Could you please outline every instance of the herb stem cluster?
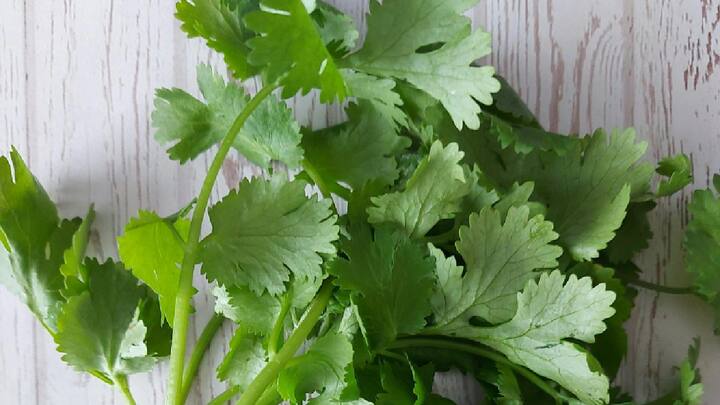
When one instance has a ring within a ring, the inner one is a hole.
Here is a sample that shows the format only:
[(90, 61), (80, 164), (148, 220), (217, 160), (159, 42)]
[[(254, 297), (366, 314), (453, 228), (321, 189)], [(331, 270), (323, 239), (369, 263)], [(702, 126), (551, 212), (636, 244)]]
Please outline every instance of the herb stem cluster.
[(193, 214), (187, 240), (180, 274), (179, 287), (176, 298), (170, 360), (167, 405), (182, 405), (182, 390), (187, 333), (190, 310), (190, 303), (193, 293), (192, 283), (194, 270), (197, 260), (201, 229), (205, 214), (214, 185), (223, 163), (241, 129), (254, 110), (274, 91), (276, 85), (269, 85), (262, 88), (248, 103), (238, 116), (224, 138), (204, 180)]
[(293, 358), (317, 323), (325, 309), (332, 295), (333, 290), (332, 279), (326, 279), (310, 306), (298, 325), (278, 352), (265, 366), (249, 385), (236, 405), (256, 405), (267, 389), (270, 385), (271, 386), (287, 363)]

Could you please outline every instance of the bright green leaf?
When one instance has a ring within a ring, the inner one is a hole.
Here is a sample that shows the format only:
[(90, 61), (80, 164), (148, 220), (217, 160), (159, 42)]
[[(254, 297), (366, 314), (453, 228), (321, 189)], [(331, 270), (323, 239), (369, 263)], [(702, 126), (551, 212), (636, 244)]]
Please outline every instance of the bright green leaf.
[(372, 202), (376, 206), (368, 208), (369, 220), (372, 224), (389, 223), (397, 225), (413, 238), (423, 237), (439, 220), (450, 218), (461, 209), (462, 198), (469, 192), (463, 168), (459, 163), (463, 156), (463, 152), (459, 151), (457, 144), (450, 144), (445, 147), (439, 142), (435, 142), (432, 146), (428, 155), (420, 164), (406, 184), (404, 190), (372, 198)]
[(257, 1), (235, 1), (232, 8), (222, 0), (179, 0), (176, 5), (176, 18), (181, 21), (181, 28), (190, 38), (201, 37), (206, 40), (208, 46), (222, 54), (228, 67), (232, 70), (235, 77), (243, 79), (253, 76), (258, 68), (248, 64), (247, 60), (249, 49), (245, 43), (249, 38), (253, 37), (255, 33), (247, 29), (242, 22), (242, 15), (249, 11), (257, 8)]
[[(290, 364), (281, 371), (278, 380), (278, 391), (284, 399), (294, 404), (330, 404), (339, 399), (346, 385), (345, 377), (347, 368), (352, 366), (353, 350), (351, 343), (344, 335), (330, 333), (315, 340), (305, 353), (293, 359)], [(305, 397), (310, 394), (319, 394), (306, 402)]]
[(138, 317), (137, 311), (143, 292), (136, 279), (120, 265), (109, 261), (101, 264), (91, 258), (85, 262), (89, 277), (87, 290), (81, 294), (70, 298), (63, 308), (58, 321), (58, 331), (55, 339), (58, 351), (63, 353), (63, 360), (78, 370), (93, 373), (98, 373), (110, 380), (117, 375), (124, 375), (148, 370), (156, 362), (152, 357), (148, 357), (144, 339), (147, 329)]
[(358, 105), (351, 104), (348, 109), (349, 118), (348, 124), (311, 133), (304, 135), (302, 145), (305, 150), (306, 158), (318, 172), (322, 174), (327, 181), (348, 183), (353, 189), (361, 188), (366, 182), (374, 179), (385, 184), (391, 184), (398, 176), (395, 154), (408, 146), (409, 140), (396, 134), (391, 122), (384, 119), (377, 109), (365, 102)]
[(402, 109), (403, 102), (399, 94), (393, 91), (396, 84), (394, 80), (386, 78), (382, 78), (348, 69), (341, 70), (349, 89), (350, 95), (370, 102), (375, 108), (387, 121), (404, 126), (408, 125), (407, 117)]
[(674, 405), (701, 405), (703, 402), (703, 397), (704, 389), (703, 385), (700, 381), (699, 371), (696, 369), (696, 365), (700, 348), (700, 341), (696, 338), (694, 342), (688, 349), (688, 357), (680, 364), (680, 384), (681, 400), (676, 401)]
[(319, 33), (330, 53), (335, 57), (341, 57), (345, 55), (354, 48), (359, 35), (352, 18), (331, 5), (323, 1), (319, 1), (316, 8), (311, 14), (317, 25)]
[(529, 217), (528, 206), (510, 208), (503, 222), (499, 212), (492, 208), (484, 208), (481, 212), (470, 217), (469, 225), (460, 229), (460, 239), (456, 244), (456, 249), (464, 258), (465, 270), (456, 265), (454, 257), (446, 258), (440, 250), (431, 247), (431, 253), (435, 257), (438, 287), (432, 300), (436, 324), (432, 329), (446, 333), (452, 333), (459, 328), (465, 328), (472, 317), (479, 317), (491, 323), (498, 323), (510, 320), (516, 312), (516, 294), (523, 289), (528, 281), (536, 278), (539, 270), (557, 267), (557, 259), (562, 253), (562, 248), (549, 244), (559, 236), (553, 230), (552, 223), (545, 221), (542, 216)]
[(656, 192), (657, 197), (669, 196), (675, 193), (691, 183), (693, 179), (693, 171), (692, 162), (689, 157), (683, 154), (678, 155), (666, 158), (659, 162), (656, 172), (661, 175), (668, 178), (661, 181)]
[(688, 207), (691, 217), (687, 227), (683, 245), (686, 252), (686, 270), (693, 275), (694, 279), (693, 283), (699, 294), (707, 301), (716, 308), (716, 317), (715, 332), (720, 334), (720, 197), (710, 189), (695, 191)]
[(464, 148), (471, 148), (473, 160), (488, 177), (507, 188), (515, 182), (533, 181), (535, 185), (533, 198), (547, 206), (547, 218), (554, 223), (555, 229), (560, 235), (559, 242), (571, 255), (573, 259), (580, 261), (599, 257), (599, 251), (605, 248), (623, 222), (629, 201), (646, 201), (652, 169), (649, 164), (640, 161), (648, 145), (644, 142), (636, 143), (635, 131), (630, 129), (623, 131), (613, 131), (609, 137), (600, 129), (592, 135), (575, 141), (562, 157), (553, 151), (534, 150), (527, 155), (520, 155), (508, 150), (502, 150), (480, 134), (459, 134)]
[(338, 277), (338, 282), (343, 288), (351, 291), (356, 296), (353, 301), (358, 307), (363, 329), (372, 347), (377, 348), (393, 341), (398, 334), (407, 334), (417, 332), (425, 325), (425, 318), (430, 312), (430, 298), (433, 287), (433, 264), (422, 246), (412, 241), (402, 233), (378, 228), (372, 236), (370, 229), (362, 228), (352, 233), (351, 238), (343, 243), (343, 249), (348, 258), (337, 258), (328, 270)]
[(247, 332), (241, 325), (235, 332), (230, 342), (230, 349), (217, 369), (217, 377), (222, 381), (226, 381), (234, 386), (239, 386), (242, 391), (247, 387), (266, 365), (267, 361), (267, 354), (261, 337)]
[(323, 277), (320, 266), (323, 261), (321, 254), (332, 255), (336, 251), (333, 243), (338, 237), (339, 228), (335, 224), (336, 218), (330, 209), (331, 200), (308, 199), (305, 194), (306, 183), (298, 180), (288, 181), (286, 175), (279, 174), (267, 180), (258, 178), (243, 181), (238, 188), (209, 210), (213, 231), (202, 243), (202, 271), (209, 279), (214, 280), (227, 287), (246, 286), (256, 294), (267, 291), (273, 295), (281, 294), (292, 273), (295, 278), (317, 279)]
[(580, 277), (590, 276), (596, 283), (604, 283), (607, 289), (615, 293), (616, 298), (612, 305), (616, 313), (605, 321), (607, 328), (602, 334), (596, 336), (596, 340), (590, 347), (590, 351), (602, 365), (606, 375), (611, 379), (615, 377), (628, 350), (628, 338), (624, 324), (630, 318), (634, 303), (634, 299), (637, 294), (636, 290), (628, 286), (616, 276), (615, 270), (592, 263), (584, 262), (572, 267), (569, 272)]
[(72, 245), (72, 238), (80, 224), (80, 220), (60, 222), (55, 205), (29, 170), (16, 150), (10, 152), (10, 161), (5, 157), (0, 157), (0, 232), (3, 236), (0, 260), (0, 280), (8, 289), (19, 297), (51, 333), (55, 332), (58, 313), (64, 301), (61, 292), (64, 288), (64, 278), (59, 269), (63, 262), (64, 252)]
[(615, 298), (615, 293), (606, 290), (604, 284), (593, 287), (590, 277), (579, 279), (573, 274), (567, 279), (558, 271), (541, 275), (539, 281), (531, 280), (518, 296), (517, 312), (510, 322), (490, 327), (468, 327), (464, 330), (456, 332), (458, 336), (476, 340), (503, 353), (513, 362), (529, 369), (540, 375), (553, 380), (575, 395), (582, 401), (589, 404), (608, 403), (609, 382), (607, 377), (592, 366), (594, 360), (583, 349), (566, 339), (573, 339), (591, 343), (595, 336), (606, 330), (603, 320), (613, 315), (614, 311), (611, 305)]
[[(181, 89), (160, 89), (156, 91), (155, 108), (152, 114), (152, 123), (156, 130), (155, 137), (161, 144), (174, 143), (168, 151), (171, 158), (182, 163), (193, 159), (222, 140), (249, 100), (244, 90), (237, 84), (232, 82), (226, 83), (222, 77), (206, 65), (199, 65), (197, 71), (198, 82), (205, 101), (201, 101)], [(251, 114), (232, 145), (250, 161), (264, 168), (269, 168), (272, 161), (280, 161), (291, 167), (298, 166), (303, 154), (299, 146), (301, 138), (299, 127), (285, 103), (271, 95)]]
[(488, 105), (492, 103), (492, 94), (500, 89), (500, 84), (494, 77), (494, 68), (489, 66), (477, 67), (470, 65), (477, 59), (490, 53), (491, 36), (479, 30), (471, 33), (470, 20), (461, 13), (477, 2), (465, 0), (389, 0), (382, 3), (372, 1), (368, 17), (368, 34), (362, 49), (352, 56), (351, 63), (354, 68), (363, 72), (405, 80), (439, 100), (452, 117), (454, 124), (460, 129), (464, 124), (471, 128), (478, 128), (480, 123), (477, 115), (481, 110), (478, 102)]
[(260, 10), (249, 13), (245, 18), (246, 25), (261, 35), (249, 40), (247, 44), (251, 50), (248, 59), (255, 66), (262, 67), (269, 82), (279, 81), (283, 86), (283, 98), (290, 98), (300, 91), (304, 94), (315, 88), (320, 89), (320, 101), (330, 102), (337, 98), (341, 100), (347, 95), (347, 88), (331, 54), (325, 46), (321, 35), (302, 2), (298, 0), (261, 0)]
[(65, 290), (61, 293), (67, 298), (71, 296), (80, 294), (85, 288), (88, 277), (87, 270), (83, 263), (90, 235), (90, 228), (95, 217), (95, 212), (92, 205), (88, 212), (72, 238), (72, 245), (63, 253), (63, 263), (59, 269), (64, 277)]
[(189, 231), (190, 221), (181, 217), (173, 223), (160, 217), (153, 212), (140, 210), (137, 218), (132, 218), (126, 226), (124, 235), (118, 237), (118, 249), (120, 258), (136, 277), (142, 281), (158, 294), (163, 316), (172, 326), (175, 307), (175, 301), (179, 284), (180, 274), (180, 266), (184, 256), (185, 248), (185, 240)]
[(280, 301), (276, 298), (267, 293), (258, 296), (246, 287), (234, 287), (226, 288), (222, 286), (217, 286), (213, 290), (216, 299), (215, 306), (215, 312), (219, 313), (239, 324), (251, 333), (262, 335), (267, 335), (271, 330), (280, 312)]

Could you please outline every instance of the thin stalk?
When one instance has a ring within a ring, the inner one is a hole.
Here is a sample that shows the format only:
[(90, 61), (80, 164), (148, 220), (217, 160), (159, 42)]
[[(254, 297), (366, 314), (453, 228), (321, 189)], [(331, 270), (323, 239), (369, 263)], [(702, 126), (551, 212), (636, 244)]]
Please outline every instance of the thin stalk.
[(408, 338), (402, 338), (392, 343), (389, 347), (394, 349), (415, 348), (435, 348), (459, 351), (486, 358), (495, 362), (507, 365), (550, 396), (558, 403), (561, 403), (561, 397), (554, 389), (538, 376), (523, 367), (513, 363), (503, 356), (497, 353), (473, 344), (461, 341), (444, 338), (420, 338), (410, 337)]
[(136, 402), (129, 388), (129, 387), (126, 375), (119, 374), (113, 377), (114, 382), (118, 387), (127, 401), (128, 405), (136, 405)]
[(283, 297), (281, 308), (278, 318), (277, 318), (269, 336), (268, 347), (268, 352), (271, 359), (277, 353), (280, 346), (283, 335), (286, 317), (292, 303), (292, 290), (290, 287)]
[(232, 386), (208, 402), (208, 405), (222, 405), (230, 400), (240, 392), (240, 386)]
[(331, 280), (327, 279), (324, 283), (297, 327), (289, 337), (278, 353), (270, 360), (250, 384), (237, 403), (237, 405), (255, 405), (267, 388), (269, 386), (274, 383), (278, 376), (285, 366), (287, 362), (291, 360), (305, 341), (324, 311), (331, 297), (333, 288)]
[(387, 350), (383, 350), (378, 353), (379, 355), (403, 362), (405, 362), (408, 360), (403, 355)]
[(634, 285), (642, 288), (652, 290), (658, 292), (672, 294), (681, 294), (698, 295), (694, 287), (678, 287), (661, 285), (650, 282), (637, 279), (628, 281), (628, 284)]
[(222, 325), (225, 319), (221, 314), (215, 314), (208, 322), (203, 330), (194, 347), (189, 361), (184, 373), (180, 399), (184, 403), (187, 399), (189, 393), (192, 386), (192, 383), (198, 371), (201, 362), (208, 348), (210, 343)]
[(279, 394), (277, 390), (277, 383), (273, 383), (273, 384), (269, 386), (258, 400), (255, 405), (277, 405), (282, 399)]
[(252, 113), (261, 103), (277, 86), (271, 85), (263, 88), (251, 99), (236, 119), (221, 143), (218, 151), (212, 162), (204, 181), (194, 209), (185, 249), (180, 275), (178, 292), (176, 296), (172, 343), (171, 348), (167, 403), (169, 405), (183, 405), (181, 394), (190, 306), (193, 290), (192, 282), (194, 269), (197, 259), (197, 254), (202, 225), (211, 193), (218, 175), (222, 167), (224, 160), (243, 126)]

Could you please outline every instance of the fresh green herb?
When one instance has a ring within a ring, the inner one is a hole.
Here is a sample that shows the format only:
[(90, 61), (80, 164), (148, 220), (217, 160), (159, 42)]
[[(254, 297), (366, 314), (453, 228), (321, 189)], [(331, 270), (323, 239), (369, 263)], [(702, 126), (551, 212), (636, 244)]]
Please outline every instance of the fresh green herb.
[[(238, 404), (453, 404), (431, 391), (435, 372), (455, 367), (476, 378), (485, 388), (488, 403), (510, 404), (581, 403), (634, 403), (611, 384), (629, 345), (623, 325), (631, 315), (636, 288), (696, 295), (720, 311), (720, 176), (714, 177), (715, 189), (697, 190), (689, 206), (691, 218), (685, 240), (686, 268), (695, 281), (691, 287), (661, 286), (643, 280), (632, 260), (652, 236), (647, 216), (659, 200), (692, 183), (692, 162), (684, 155), (665, 158), (656, 168), (658, 189), (651, 191), (653, 168), (642, 160), (646, 148), (631, 129), (573, 137), (545, 131), (515, 91), (490, 68), (472, 64), (490, 51), (490, 38), (463, 15), (476, 0), (371, 0), (365, 41), (358, 47), (360, 30), (347, 15), (319, 0), (180, 0), (176, 15), (189, 37), (200, 37), (221, 54), (235, 79), (259, 78), (264, 86), (251, 97), (241, 85), (200, 64), (196, 72), (202, 100), (181, 89), (158, 89), (152, 119), (156, 140), (169, 146), (168, 157), (182, 164), (218, 147), (196, 200), (170, 216), (140, 210), (117, 239), (120, 261), (90, 259), (93, 207), (84, 218), (65, 220), (15, 150), (0, 160), (0, 281), (23, 301), (53, 337), (65, 362), (114, 386), (134, 405), (126, 376), (148, 370), (170, 354), (167, 405), (184, 404), (204, 354), (226, 318), (236, 325), (227, 353), (216, 374), (229, 388), (209, 403), (218, 405), (238, 396)], [(347, 121), (325, 128), (301, 128), (283, 99), (314, 90), (323, 103), (346, 102)], [(196, 265), (212, 284), (216, 315), (207, 324), (186, 364), (186, 345)], [(208, 210), (210, 194), (227, 153), (233, 148), (263, 171), (264, 175), (244, 180)], [(679, 369), (680, 386), (653, 403), (700, 404), (703, 390), (696, 367), (699, 345), (695, 343)], [(200, 235), (206, 212), (212, 229), (207, 235)], [(294, 177), (277, 168), (300, 169)]]

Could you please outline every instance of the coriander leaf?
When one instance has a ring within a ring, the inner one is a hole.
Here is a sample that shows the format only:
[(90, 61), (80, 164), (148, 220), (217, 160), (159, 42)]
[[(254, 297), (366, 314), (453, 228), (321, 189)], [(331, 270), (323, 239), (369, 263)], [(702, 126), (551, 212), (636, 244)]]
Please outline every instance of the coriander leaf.
[(331, 54), (325, 46), (322, 37), (302, 2), (298, 0), (260, 0), (260, 9), (246, 15), (244, 20), (248, 27), (261, 35), (247, 41), (247, 46), (251, 49), (248, 58), (250, 63), (264, 69), (265, 75), (270, 83), (278, 81), (283, 85), (282, 98), (290, 98), (301, 90), (304, 95), (313, 88), (320, 88), (320, 101), (329, 102), (336, 98), (341, 100), (346, 96), (347, 88)]
[(211, 280), (216, 280), (225, 287), (246, 286), (257, 295), (266, 290), (273, 295), (282, 293), (291, 273), (297, 278), (315, 280), (322, 277), (320, 266), (323, 260), (320, 254), (333, 255), (336, 250), (332, 243), (338, 238), (339, 227), (335, 224), (337, 218), (330, 209), (331, 200), (308, 199), (304, 194), (307, 183), (298, 180), (288, 181), (286, 175), (278, 174), (267, 180), (257, 178), (241, 182), (238, 190), (234, 190), (208, 212), (214, 230), (202, 243), (203, 273)]
[(439, 220), (450, 218), (461, 209), (462, 199), (469, 191), (463, 168), (459, 163), (463, 156), (463, 152), (458, 149), (458, 145), (453, 143), (445, 147), (438, 141), (433, 144), (427, 157), (423, 159), (411, 177), (407, 182), (404, 190), (371, 198), (372, 203), (376, 206), (368, 208), (369, 220), (372, 224), (385, 223), (391, 223), (397, 225), (413, 238), (423, 237)]
[(609, 384), (608, 378), (596, 369), (595, 360), (577, 345), (564, 339), (573, 339), (586, 342), (594, 342), (594, 337), (606, 330), (603, 320), (613, 315), (614, 311), (611, 305), (615, 297), (614, 293), (606, 290), (604, 284), (593, 287), (590, 277), (579, 279), (573, 274), (566, 279), (558, 270), (541, 276), (539, 281), (529, 280), (523, 292), (518, 294), (517, 312), (510, 322), (490, 327), (468, 327), (457, 332), (458, 336), (476, 340), (503, 353), (512, 361), (556, 382), (586, 403), (593, 404), (607, 403)]
[(316, 8), (311, 14), (318, 27), (318, 31), (330, 53), (335, 57), (342, 57), (355, 47), (356, 42), (359, 37), (359, 33), (354, 24), (352, 18), (331, 5), (323, 1), (319, 1)]
[(468, 185), (468, 194), (463, 197), (460, 210), (455, 217), (455, 227), (459, 229), (459, 225), (466, 225), (471, 214), (479, 212), (484, 208), (495, 204), (500, 198), (498, 194), (485, 180), (484, 174), (475, 165), (471, 171), (468, 167), (464, 167), (465, 171), (466, 182)]
[(80, 224), (79, 220), (68, 221), (59, 219), (55, 205), (25, 164), (17, 151), (13, 149), (10, 154), (10, 160), (4, 156), (0, 157), (0, 243), (0, 281), (30, 309), (51, 334), (55, 332), (58, 313), (64, 301), (61, 292), (64, 287), (64, 278), (59, 269), (63, 262), (63, 254), (71, 245), (73, 236)]
[(385, 56), (398, 56), (411, 53), (423, 47), (451, 41), (459, 35), (470, 31), (470, 19), (461, 14), (475, 5), (479, 0), (389, 0), (382, 3), (374, 2), (370, 4), (370, 10), (367, 20), (368, 31), (363, 48), (356, 54), (363, 59), (376, 59)]
[(460, 229), (460, 239), (456, 244), (456, 250), (464, 257), (465, 271), (457, 265), (454, 258), (445, 258), (441, 251), (431, 246), (430, 250), (435, 259), (438, 287), (432, 299), (435, 322), (434, 331), (450, 333), (467, 326), (471, 318), (478, 317), (494, 324), (510, 320), (516, 312), (516, 295), (529, 281), (537, 277), (537, 271), (557, 266), (557, 259), (562, 253), (562, 248), (549, 244), (559, 236), (553, 231), (553, 225), (540, 215), (529, 218), (529, 207), (511, 207), (503, 223), (500, 213), (492, 208), (485, 208), (478, 214), (471, 215), (469, 225)]
[[(156, 129), (155, 138), (161, 143), (175, 143), (168, 151), (170, 157), (183, 163), (194, 158), (221, 141), (231, 127), (236, 118), (245, 107), (248, 101), (245, 91), (237, 84), (232, 82), (226, 83), (223, 78), (208, 66), (200, 64), (197, 70), (198, 82), (205, 101), (201, 101), (181, 89), (160, 89), (156, 92), (155, 109), (152, 114), (153, 125)], [(298, 125), (285, 103), (272, 96), (264, 100), (248, 119), (232, 145), (250, 161), (264, 168), (268, 168), (273, 160), (280, 161), (291, 167), (298, 166), (303, 154), (299, 146), (301, 138)]]
[(495, 77), (501, 84), (500, 90), (493, 96), (494, 100), (493, 104), (485, 108), (485, 112), (491, 114), (495, 117), (501, 118), (503, 121), (526, 127), (542, 129), (542, 127), (535, 116), (530, 110), (522, 99), (504, 77), (497, 75)]
[(596, 340), (590, 347), (590, 351), (602, 365), (606, 375), (612, 380), (616, 375), (628, 349), (628, 339), (624, 324), (630, 317), (634, 305), (634, 301), (637, 291), (627, 285), (616, 276), (615, 270), (592, 263), (582, 262), (572, 267), (569, 272), (580, 277), (590, 276), (596, 283), (604, 283), (608, 290), (614, 292), (616, 297), (613, 306), (616, 313), (605, 321), (607, 328), (602, 334), (596, 336)]
[(217, 372), (217, 376), (221, 381), (225, 381), (234, 386), (239, 386), (241, 390), (245, 390), (247, 387), (266, 365), (267, 361), (267, 354), (260, 336), (250, 333), (241, 326), (235, 332), (230, 342), (230, 349), (218, 367)]
[(433, 363), (428, 363), (422, 366), (417, 366), (408, 360), (407, 364), (391, 363), (385, 363), (380, 366), (380, 375), (383, 392), (378, 395), (374, 405), (453, 405), (453, 402), (436, 394), (432, 393), (433, 380), (435, 373), (435, 369)]
[(160, 308), (158, 296), (149, 287), (144, 286), (145, 297), (141, 300), (139, 307), (139, 318), (147, 329), (145, 341), (147, 348), (147, 353), (154, 357), (161, 357), (168, 356), (171, 350), (172, 330), (168, 323), (163, 321), (163, 316)]
[(496, 364), (498, 375), (496, 384), (500, 398), (498, 399), (498, 403), (502, 405), (523, 405), (523, 396), (517, 379), (511, 368), (507, 365), (503, 364)]
[(208, 46), (222, 54), (228, 67), (232, 70), (234, 77), (241, 79), (246, 79), (256, 74), (257, 68), (247, 63), (249, 49), (245, 43), (249, 38), (254, 37), (255, 33), (247, 29), (242, 22), (242, 15), (249, 11), (257, 8), (257, 1), (234, 1), (233, 8), (222, 0), (179, 0), (176, 5), (176, 16), (181, 22), (181, 28), (190, 38), (201, 37), (206, 40)]
[(471, 32), (469, 19), (460, 14), (473, 5), (476, 1), (458, 0), (453, 1), (437, 0), (420, 0), (406, 1), (392, 0), (381, 3), (372, 2), (368, 18), (368, 34), (362, 49), (350, 57), (350, 63), (355, 69), (368, 73), (405, 80), (439, 100), (452, 117), (454, 124), (460, 129), (464, 124), (471, 128), (478, 128), (480, 123), (477, 115), (481, 110), (477, 102), (488, 105), (492, 103), (492, 94), (500, 89), (500, 84), (494, 77), (494, 68), (489, 66), (479, 67), (469, 66), (473, 61), (490, 53), (490, 35), (481, 31)]
[(381, 348), (395, 339), (398, 334), (407, 334), (417, 332), (425, 325), (425, 318), (430, 312), (430, 298), (433, 287), (433, 263), (428, 257), (422, 246), (412, 241), (402, 233), (382, 228), (376, 229), (373, 236), (368, 228), (358, 228), (353, 231), (349, 240), (343, 241), (342, 246), (347, 258), (338, 257), (327, 270), (338, 277), (337, 282), (345, 289), (353, 292), (353, 302), (357, 305), (363, 330), (372, 348)]
[(572, 143), (572, 147), (562, 157), (553, 151), (534, 150), (525, 157), (508, 150), (501, 150), (484, 136), (476, 133), (461, 134), (457, 137), (463, 140), (465, 150), (470, 149), (473, 160), (488, 177), (506, 187), (517, 181), (533, 181), (535, 185), (534, 199), (547, 205), (547, 218), (555, 224), (555, 229), (560, 235), (559, 242), (571, 255), (573, 259), (580, 261), (598, 257), (600, 250), (604, 249), (622, 223), (629, 201), (646, 201), (652, 167), (640, 161), (648, 145), (644, 142), (635, 143), (635, 130), (629, 129), (622, 131), (613, 131), (609, 138), (602, 130)]
[(527, 154), (536, 149), (543, 151), (552, 151), (563, 157), (572, 147), (576, 141), (575, 137), (545, 131), (541, 128), (533, 126), (522, 126), (514, 125), (490, 114), (483, 118), (488, 121), (490, 132), (496, 136), (502, 149), (512, 146), (515, 153), (520, 154)]
[(693, 284), (700, 295), (716, 309), (716, 315), (715, 334), (720, 333), (720, 204), (720, 197), (710, 189), (695, 190), (692, 200), (688, 206), (691, 217), (687, 227), (683, 244), (686, 252), (685, 261), (687, 270), (694, 278)]
[(226, 288), (222, 286), (218, 286), (213, 289), (213, 293), (216, 297), (215, 312), (219, 313), (239, 324), (249, 332), (261, 335), (269, 334), (280, 312), (280, 302), (277, 298), (265, 293), (259, 296), (254, 293), (245, 287), (234, 287)]
[(90, 228), (95, 216), (95, 212), (92, 205), (75, 233), (72, 237), (72, 245), (63, 253), (63, 263), (60, 267), (59, 271), (64, 277), (65, 290), (61, 293), (67, 298), (71, 296), (80, 294), (85, 288), (88, 276), (87, 271), (83, 263), (90, 235)]
[(623, 263), (632, 259), (635, 255), (649, 246), (649, 241), (652, 237), (653, 233), (648, 218), (648, 214), (657, 204), (653, 201), (642, 201), (628, 204), (627, 213), (619, 229), (615, 232), (616, 236), (609, 242), (605, 251), (610, 262), (614, 264)]
[(349, 121), (346, 125), (334, 127), (306, 134), (302, 144), (307, 161), (328, 181), (346, 183), (354, 189), (360, 188), (367, 182), (374, 179), (385, 184), (391, 184), (398, 176), (397, 163), (394, 156), (409, 145), (409, 140), (396, 134), (391, 122), (387, 121), (376, 108), (366, 102), (358, 104), (351, 104), (348, 108)]
[(598, 251), (606, 247), (625, 217), (625, 210), (631, 197), (638, 196), (646, 190), (652, 168), (648, 164), (638, 163), (646, 148), (646, 142), (635, 144), (635, 130), (627, 130), (622, 132), (614, 131), (608, 139), (601, 130), (588, 139), (584, 148), (577, 148), (564, 157), (550, 158), (534, 177), (537, 192), (548, 205), (547, 217), (554, 222), (557, 231), (560, 235), (560, 244), (567, 248), (576, 260), (588, 260), (598, 256)]
[(696, 367), (697, 359), (699, 354), (700, 344), (699, 338), (695, 338), (693, 342), (688, 349), (688, 356), (680, 365), (678, 369), (680, 380), (680, 386), (660, 398), (650, 402), (646, 405), (701, 405), (703, 402), (704, 386), (701, 382), (699, 371)]
[(64, 306), (58, 320), (58, 331), (55, 337), (58, 351), (64, 353), (63, 360), (78, 370), (93, 373), (111, 380), (113, 376), (145, 371), (154, 363), (153, 358), (148, 357), (144, 341), (144, 337), (147, 330), (142, 321), (138, 319), (138, 305), (143, 295), (143, 291), (135, 278), (120, 265), (109, 260), (101, 264), (91, 258), (85, 261), (89, 277), (87, 291), (70, 298)]
[(403, 106), (403, 102), (399, 94), (393, 91), (396, 85), (394, 80), (386, 78), (382, 78), (348, 69), (343, 69), (341, 72), (348, 86), (349, 91), (349, 95), (366, 100), (371, 103), (382, 116), (388, 121), (395, 124), (392, 126), (396, 129), (397, 124), (404, 126), (408, 126), (408, 119), (401, 107)]
[(700, 348), (700, 342), (698, 337), (688, 349), (688, 357), (680, 364), (680, 382), (681, 400), (676, 401), (674, 405), (702, 405), (704, 387), (700, 380), (699, 370), (695, 369)]
[[(277, 389), (283, 399), (287, 400), (294, 404), (330, 404), (339, 399), (346, 385), (345, 376), (348, 368), (352, 367), (353, 351), (351, 343), (345, 336), (334, 333), (329, 333), (314, 341), (305, 353), (293, 359), (279, 374)], [(306, 397), (310, 394), (319, 394), (311, 399), (306, 402)]]
[(535, 215), (532, 211), (539, 211), (544, 216), (545, 212), (536, 208), (534, 204), (529, 201), (534, 189), (534, 184), (531, 182), (526, 182), (522, 184), (514, 183), (510, 189), (502, 197), (493, 207), (499, 212), (502, 217), (506, 217), (509, 210), (513, 207), (518, 207), (527, 206), (531, 209), (531, 216)]
[(175, 307), (175, 303), (180, 277), (180, 266), (184, 256), (186, 239), (189, 231), (190, 221), (179, 217), (174, 223), (161, 218), (155, 212), (140, 210), (137, 218), (131, 218), (125, 229), (125, 234), (117, 238), (119, 256), (136, 277), (158, 294), (159, 301), (163, 316), (172, 327)]
[(658, 197), (668, 196), (675, 193), (691, 183), (693, 179), (693, 171), (692, 162), (685, 154), (680, 154), (675, 156), (666, 158), (660, 161), (656, 170), (657, 173), (668, 178), (667, 180), (662, 180), (658, 186), (656, 193)]

